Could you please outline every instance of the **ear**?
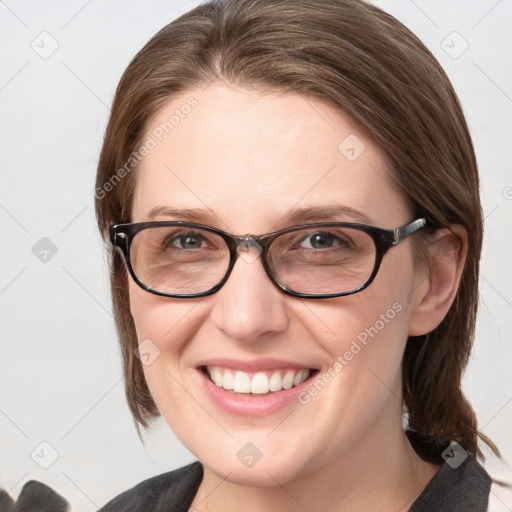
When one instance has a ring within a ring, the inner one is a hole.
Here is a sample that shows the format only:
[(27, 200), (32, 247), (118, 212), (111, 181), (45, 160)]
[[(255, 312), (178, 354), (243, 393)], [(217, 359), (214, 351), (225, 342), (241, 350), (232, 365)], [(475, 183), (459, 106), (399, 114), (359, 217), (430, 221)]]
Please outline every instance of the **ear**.
[(418, 336), (426, 334), (434, 330), (441, 322), (446, 315), (456, 295), (466, 258), (467, 250), (467, 232), (461, 225), (452, 225), (449, 229), (443, 228), (436, 231), (429, 242), (427, 255), (430, 268), (418, 268), (415, 286), (413, 293), (408, 335), (413, 336)]

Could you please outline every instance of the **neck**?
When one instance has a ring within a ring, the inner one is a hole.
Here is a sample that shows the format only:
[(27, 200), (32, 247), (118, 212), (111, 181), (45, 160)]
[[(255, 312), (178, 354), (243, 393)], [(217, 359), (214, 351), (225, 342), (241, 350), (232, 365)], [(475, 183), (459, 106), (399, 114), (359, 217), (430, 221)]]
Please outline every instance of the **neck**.
[(286, 482), (275, 482), (275, 486), (253, 487), (236, 484), (223, 479), (205, 467), (204, 476), (192, 505), (196, 512), (239, 512), (242, 502), (244, 512), (255, 512), (263, 510), (285, 510), (289, 512), (302, 512), (306, 510), (321, 510), (327, 512), (360, 512), (370, 510), (386, 512), (407, 511), (439, 468), (422, 460), (415, 452), (409, 442), (401, 424), (401, 415), (395, 415), (391, 425), (388, 418), (382, 418), (358, 438), (348, 451), (332, 458), (329, 463), (306, 475)]

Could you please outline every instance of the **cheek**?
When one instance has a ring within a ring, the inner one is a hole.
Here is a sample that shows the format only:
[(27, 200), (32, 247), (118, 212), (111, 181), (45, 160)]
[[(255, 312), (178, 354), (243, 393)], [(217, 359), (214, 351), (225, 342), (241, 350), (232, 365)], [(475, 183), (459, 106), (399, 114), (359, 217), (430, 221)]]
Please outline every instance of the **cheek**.
[(391, 388), (399, 370), (403, 352), (407, 338), (407, 327), (408, 323), (407, 306), (402, 298), (394, 300), (392, 296), (384, 297), (379, 301), (373, 295), (365, 297), (361, 292), (361, 297), (349, 304), (348, 302), (337, 308), (335, 312), (317, 311), (311, 306), (317, 317), (321, 317), (330, 328), (332, 335), (322, 338), (317, 336), (318, 341), (329, 355), (335, 373), (343, 376), (341, 380), (345, 381), (343, 388), (353, 390), (356, 386), (359, 392), (368, 391), (371, 395), (372, 389), (368, 380), (380, 379)]
[(172, 299), (161, 297), (148, 293), (132, 283), (130, 287), (130, 306), (135, 325), (139, 347), (140, 356), (146, 380), (157, 405), (160, 409), (160, 397), (166, 392), (175, 387), (171, 385), (175, 378), (175, 384), (181, 381), (182, 368), (180, 366), (183, 351), (193, 331), (192, 321), (194, 302), (181, 301), (171, 304)]
[[(144, 375), (152, 396), (161, 414), (171, 425), (176, 434), (180, 437), (182, 425), (186, 425), (193, 421), (197, 411), (193, 411), (187, 404), (189, 400), (183, 390), (187, 369), (183, 365), (185, 349), (197, 330), (198, 322), (203, 321), (199, 318), (196, 308), (197, 302), (193, 301), (174, 300), (150, 294), (131, 282), (130, 290), (130, 306), (136, 329)], [(181, 419), (177, 424), (173, 423), (177, 417)]]
[(145, 339), (150, 339), (164, 355), (170, 352), (179, 352), (187, 339), (187, 334), (191, 328), (192, 312), (197, 302), (193, 301), (175, 300), (146, 292), (131, 281), (129, 288), (131, 313), (135, 324), (139, 344)]
[(414, 268), (413, 261), (407, 251), (400, 251), (398, 247), (387, 255), (375, 280), (367, 289), (352, 296), (341, 297), (330, 302), (307, 304), (312, 314), (308, 322), (311, 332), (316, 332), (316, 338), (333, 361), (338, 361), (342, 367), (338, 366), (339, 371), (351, 367), (344, 378), (357, 379), (365, 375), (374, 379), (382, 379), (387, 386), (392, 387), (400, 369), (404, 349), (407, 342), (409, 319), (414, 286)]

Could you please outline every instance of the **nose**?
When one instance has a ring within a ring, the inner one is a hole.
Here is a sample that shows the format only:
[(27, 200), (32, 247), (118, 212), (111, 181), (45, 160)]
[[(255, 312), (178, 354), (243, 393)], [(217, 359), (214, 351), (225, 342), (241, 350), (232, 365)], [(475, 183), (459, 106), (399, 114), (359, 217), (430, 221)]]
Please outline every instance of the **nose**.
[(265, 272), (261, 259), (255, 247), (251, 247), (247, 250), (240, 252), (228, 280), (218, 292), (212, 297), (215, 303), (212, 309), (211, 316), (215, 326), (227, 336), (240, 342), (249, 343), (259, 340), (262, 336), (280, 333), (287, 329), (289, 321), (286, 305), (286, 296), (277, 289)]

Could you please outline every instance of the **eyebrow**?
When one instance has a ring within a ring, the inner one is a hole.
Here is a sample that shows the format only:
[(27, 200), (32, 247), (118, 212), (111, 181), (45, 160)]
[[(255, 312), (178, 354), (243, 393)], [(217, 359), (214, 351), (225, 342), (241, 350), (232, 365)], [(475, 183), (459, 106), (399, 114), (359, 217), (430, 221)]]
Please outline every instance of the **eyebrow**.
[[(352, 222), (359, 222), (367, 224), (373, 224), (372, 220), (367, 214), (349, 206), (338, 204), (332, 204), (312, 207), (294, 208), (282, 216), (276, 224), (277, 225), (285, 224), (292, 225), (295, 223), (315, 221), (326, 221), (333, 220), (339, 217), (348, 218)], [(199, 208), (195, 209), (191, 208), (175, 208), (164, 205), (160, 205), (151, 209), (148, 213), (148, 220), (152, 220), (158, 216), (167, 216), (206, 224), (209, 221), (214, 218), (219, 218), (212, 210)]]
[(173, 208), (169, 206), (163, 205), (158, 205), (150, 210), (147, 215), (148, 220), (152, 220), (158, 216), (162, 216), (177, 217), (188, 220), (193, 221), (200, 221), (204, 219), (207, 219), (213, 216), (213, 211), (206, 209), (183, 209)]
[(339, 217), (347, 217), (352, 221), (360, 222), (370, 224), (372, 223), (370, 217), (363, 212), (349, 206), (337, 204), (329, 205), (315, 207), (295, 208), (286, 213), (279, 221), (285, 223), (290, 223), (310, 221), (327, 221)]

